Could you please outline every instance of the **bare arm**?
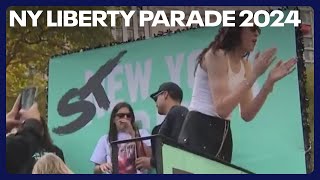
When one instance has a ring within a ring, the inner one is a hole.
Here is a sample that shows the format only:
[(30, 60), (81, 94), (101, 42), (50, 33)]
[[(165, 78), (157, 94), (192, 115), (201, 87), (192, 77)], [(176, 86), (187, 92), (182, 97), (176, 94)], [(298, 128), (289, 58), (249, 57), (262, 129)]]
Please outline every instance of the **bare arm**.
[(112, 171), (112, 164), (107, 162), (108, 163), (99, 164), (95, 164), (94, 170), (94, 174), (98, 174), (111, 173)]
[[(269, 75), (262, 88), (258, 94), (254, 99), (251, 92), (247, 92), (246, 96), (243, 98), (240, 104), (241, 110), (241, 114), (242, 118), (246, 121), (251, 121), (256, 115), (264, 104), (267, 97), (272, 90), (275, 83), (286, 76), (293, 72), (295, 64), (296, 64), (297, 60), (293, 58), (285, 62), (279, 61), (271, 71), (270, 71)], [(250, 73), (252, 72), (251, 67), (248, 63), (247, 67), (248, 71), (246, 71)]]
[[(139, 157), (145, 156), (150, 157), (152, 156), (152, 151), (151, 147), (148, 146), (144, 143), (139, 141), (138, 143), (137, 141), (138, 153)], [(143, 154), (144, 151), (146, 154)]]
[(146, 145), (145, 143), (144, 146), (147, 157), (151, 157), (152, 155), (152, 151), (151, 147)]
[(242, 82), (238, 84), (238, 86), (230, 92), (228, 85), (227, 69), (228, 69), (227, 63), (227, 59), (226, 59), (223, 51), (217, 51), (212, 59), (208, 59), (205, 61), (209, 80), (209, 87), (210, 87), (213, 100), (214, 105), (215, 103), (217, 114), (222, 118), (227, 118), (232, 112), (235, 107), (239, 104), (244, 93), (248, 91), (252, 86), (256, 80), (256, 76), (251, 76)]
[[(256, 115), (259, 111), (265, 102), (265, 101), (269, 94), (272, 90), (273, 86), (273, 83), (267, 80), (255, 98), (253, 98), (252, 90), (247, 91), (243, 97), (240, 103), (240, 107), (241, 115), (242, 119), (248, 122), (252, 120)], [(245, 67), (246, 71), (246, 75), (252, 73), (252, 68), (250, 63), (248, 62), (244, 62)]]

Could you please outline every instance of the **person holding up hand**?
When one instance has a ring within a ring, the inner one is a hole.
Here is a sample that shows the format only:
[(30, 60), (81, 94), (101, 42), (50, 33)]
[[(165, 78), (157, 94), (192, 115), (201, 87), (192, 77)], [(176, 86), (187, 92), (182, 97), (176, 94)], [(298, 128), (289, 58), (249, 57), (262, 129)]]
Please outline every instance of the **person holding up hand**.
[[(95, 148), (90, 160), (94, 163), (94, 174), (100, 174), (104, 173), (107, 174), (112, 174), (111, 151), (111, 146), (110, 142), (134, 138), (150, 136), (150, 135), (147, 131), (142, 129), (138, 130), (135, 125), (135, 116), (132, 108), (129, 104), (124, 102), (119, 102), (113, 109), (111, 113), (109, 131), (108, 135), (103, 135), (99, 140)], [(141, 142), (137, 142), (135, 146), (136, 147), (135, 151), (137, 152), (137, 158), (141, 156), (146, 156), (151, 157), (152, 152), (151, 151), (151, 144), (150, 140), (146, 140)]]
[[(7, 173), (17, 174), (20, 173), (25, 173), (25, 165), (31, 161), (33, 154), (37, 151), (41, 144), (42, 136), (41, 136), (43, 129), (40, 118), (40, 114), (37, 103), (35, 103), (27, 110), (19, 108), (21, 96), (19, 95), (15, 102), (14, 106), (11, 110), (6, 116), (6, 133), (10, 132), (13, 128), (22, 129), (11, 135), (6, 136), (6, 169)], [(16, 118), (19, 117), (19, 119)]]
[(255, 26), (251, 27), (239, 27), (247, 17), (240, 17), (237, 10), (234, 22), (236, 27), (222, 27), (211, 44), (201, 52), (197, 61), (193, 91), (188, 113), (179, 136), (179, 143), (196, 151), (207, 153), (227, 162), (231, 162), (232, 156), (232, 136), (230, 126), (232, 112), (239, 104), (242, 119), (247, 122), (253, 120), (261, 108), (277, 82), (292, 72), (297, 61), (293, 58), (285, 62), (279, 61), (271, 70), (263, 86), (258, 94), (254, 97), (252, 93), (252, 86), (257, 80), (270, 66), (275, 59), (277, 48), (272, 48), (268, 49), (262, 53), (258, 53), (255, 57), (253, 65), (247, 59), (250, 52), (252, 52), (257, 42), (260, 31), (259, 27)]

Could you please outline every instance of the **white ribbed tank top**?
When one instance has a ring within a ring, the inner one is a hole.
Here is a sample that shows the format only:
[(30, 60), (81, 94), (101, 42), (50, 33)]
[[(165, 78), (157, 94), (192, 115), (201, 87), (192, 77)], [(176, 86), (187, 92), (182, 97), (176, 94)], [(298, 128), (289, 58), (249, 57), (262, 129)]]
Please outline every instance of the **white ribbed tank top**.
[[(207, 72), (203, 70), (199, 63), (198, 65), (195, 75), (193, 90), (192, 95), (192, 96), (189, 108), (190, 111), (195, 111), (211, 116), (221, 117), (217, 114), (216, 110), (211, 93), (211, 91), (209, 87), (208, 76)], [(245, 69), (243, 64), (242, 61), (240, 62), (241, 66), (240, 70), (238, 73), (234, 73), (231, 68), (230, 64), (230, 60), (228, 56), (227, 55), (228, 67), (228, 82), (229, 88), (231, 91), (235, 89), (236, 86), (244, 80), (245, 74)], [(212, 59), (213, 55), (211, 50), (209, 50), (206, 54), (204, 58), (208, 58)], [(230, 120), (231, 116), (231, 113), (226, 119)]]

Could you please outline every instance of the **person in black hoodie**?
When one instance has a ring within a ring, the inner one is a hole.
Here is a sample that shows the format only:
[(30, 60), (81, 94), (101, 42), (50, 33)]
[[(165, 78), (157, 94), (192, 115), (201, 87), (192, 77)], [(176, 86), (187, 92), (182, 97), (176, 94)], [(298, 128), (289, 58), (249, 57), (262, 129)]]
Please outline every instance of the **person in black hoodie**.
[[(41, 133), (43, 129), (40, 119), (40, 115), (37, 103), (33, 104), (31, 108), (26, 111), (19, 109), (20, 99), (21, 97), (19, 96), (16, 101), (12, 109), (6, 116), (6, 133), (10, 132), (13, 128), (21, 127), (22, 130), (18, 132), (13, 135), (6, 136), (6, 169), (8, 173), (20, 173), (25, 165), (37, 150), (40, 145), (42, 137), (41, 138)], [(19, 119), (16, 118), (18, 114), (21, 115)]]
[(42, 138), (39, 146), (35, 153), (33, 155), (31, 159), (26, 163), (22, 173), (28, 173), (26, 174), (32, 173), (33, 168), (38, 159), (39, 159), (47, 153), (52, 153), (56, 154), (59, 158), (61, 158), (64, 163), (65, 161), (63, 152), (60, 148), (53, 144), (53, 142), (50, 136), (50, 134), (48, 128), (47, 123), (42, 117), (40, 118), (41, 122), (43, 131), (42, 132)]
[[(62, 151), (56, 146), (52, 143), (48, 129), (46, 121), (41, 117), (37, 107), (37, 102), (28, 110), (21, 110), (19, 111), (17, 103), (20, 97), (19, 96), (13, 108), (10, 113), (8, 113), (6, 122), (7, 126), (7, 131), (10, 131), (14, 128), (18, 128), (18, 132), (7, 136), (6, 142), (7, 148), (6, 147), (7, 165), (7, 173), (16, 173), (31, 174), (33, 167), (37, 160), (41, 157), (47, 152), (55, 153), (58, 156), (64, 161), (64, 156)], [(16, 120), (15, 118), (18, 113), (20, 113), (20, 120)], [(24, 121), (24, 123), (20, 123)]]

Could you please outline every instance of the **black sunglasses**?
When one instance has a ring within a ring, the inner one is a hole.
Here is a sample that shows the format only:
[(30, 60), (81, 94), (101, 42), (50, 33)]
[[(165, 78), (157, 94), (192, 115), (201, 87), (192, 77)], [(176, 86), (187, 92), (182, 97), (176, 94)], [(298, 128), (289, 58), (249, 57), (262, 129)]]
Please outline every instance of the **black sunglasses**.
[(124, 118), (126, 115), (127, 118), (131, 118), (132, 117), (131, 113), (118, 113), (115, 115), (119, 118)]
[(166, 91), (160, 91), (159, 93), (154, 96), (155, 97), (157, 98), (159, 96), (165, 92)]

